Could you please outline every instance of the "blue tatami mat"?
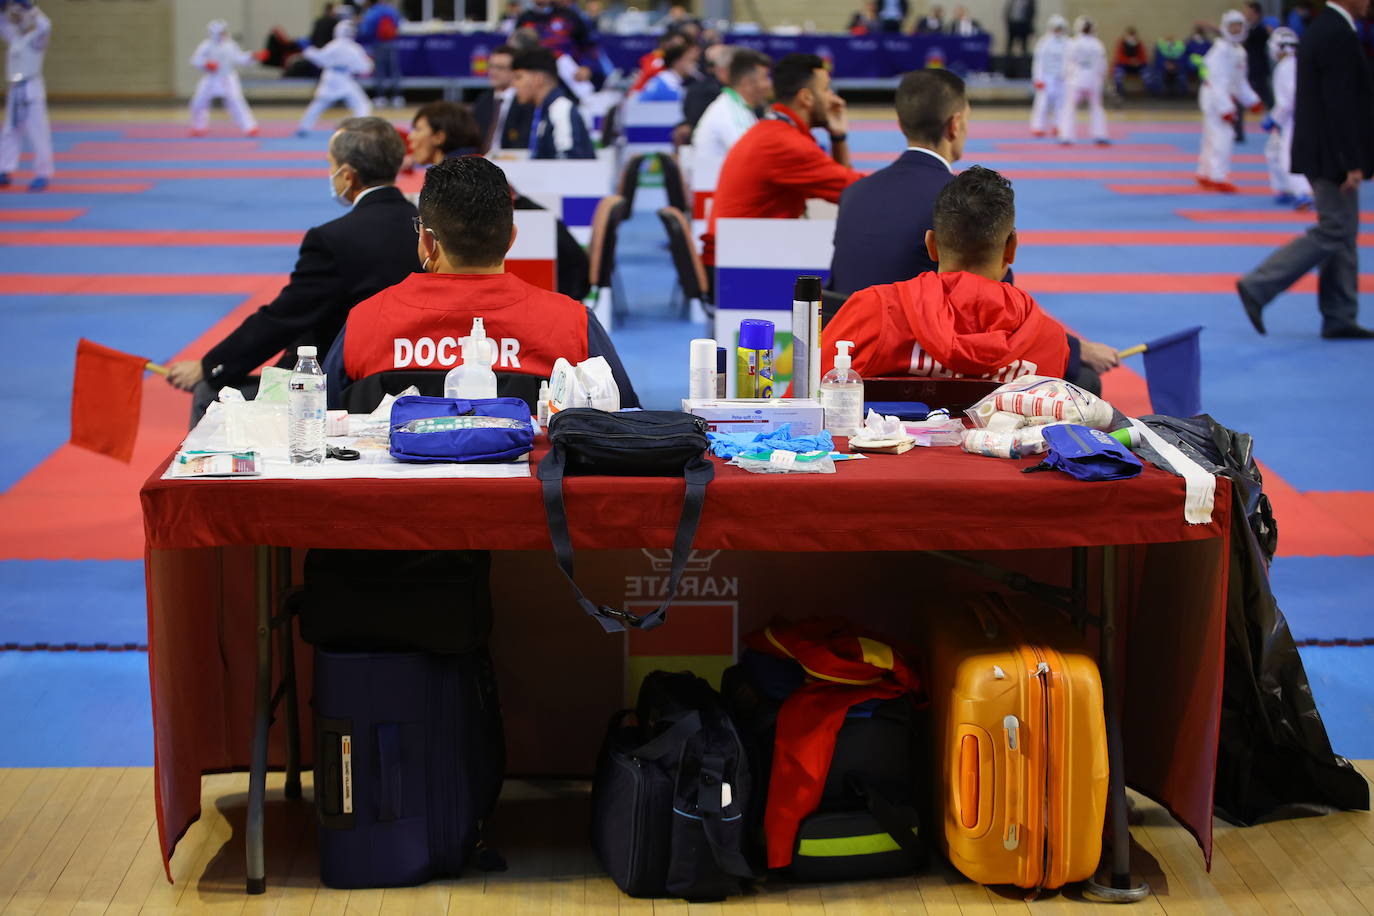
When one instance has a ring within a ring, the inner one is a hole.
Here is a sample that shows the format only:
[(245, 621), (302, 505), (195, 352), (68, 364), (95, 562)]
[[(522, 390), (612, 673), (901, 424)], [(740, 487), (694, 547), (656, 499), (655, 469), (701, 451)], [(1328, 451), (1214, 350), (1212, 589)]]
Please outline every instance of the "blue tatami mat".
[(143, 560), (0, 560), (0, 645), (15, 643), (20, 645), (76, 643), (84, 647), (102, 643), (121, 646), (130, 643), (142, 645), (147, 643), (145, 578)]

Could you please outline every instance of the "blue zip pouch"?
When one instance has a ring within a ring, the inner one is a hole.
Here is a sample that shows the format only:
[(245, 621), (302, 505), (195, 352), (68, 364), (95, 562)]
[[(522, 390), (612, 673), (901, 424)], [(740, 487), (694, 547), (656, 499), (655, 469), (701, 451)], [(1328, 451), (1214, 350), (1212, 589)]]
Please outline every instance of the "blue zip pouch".
[(1142, 470), (1141, 461), (1123, 445), (1105, 432), (1078, 425), (1063, 424), (1044, 427), (1043, 434), (1049, 450), (1044, 460), (1025, 471), (1060, 470), (1080, 480), (1094, 481), (1123, 479), (1139, 475)]
[(491, 462), (510, 461), (532, 451), (534, 435), (528, 404), (519, 398), (475, 399), (471, 400), (408, 395), (398, 398), (392, 406), (389, 443), (392, 457), (404, 462)]

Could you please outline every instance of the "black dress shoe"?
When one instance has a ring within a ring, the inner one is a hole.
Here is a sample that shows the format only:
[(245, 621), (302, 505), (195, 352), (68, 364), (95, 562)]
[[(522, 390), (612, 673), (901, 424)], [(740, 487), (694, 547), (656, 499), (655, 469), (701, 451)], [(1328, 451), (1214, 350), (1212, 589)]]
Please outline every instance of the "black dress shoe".
[(1241, 281), (1237, 281), (1236, 288), (1248, 318), (1256, 331), (1263, 336), (1267, 333), (1262, 316), (1262, 305), (1250, 294), (1244, 288)]
[(1374, 339), (1374, 330), (1357, 325), (1352, 325), (1333, 330), (1323, 330), (1320, 335), (1325, 339)]

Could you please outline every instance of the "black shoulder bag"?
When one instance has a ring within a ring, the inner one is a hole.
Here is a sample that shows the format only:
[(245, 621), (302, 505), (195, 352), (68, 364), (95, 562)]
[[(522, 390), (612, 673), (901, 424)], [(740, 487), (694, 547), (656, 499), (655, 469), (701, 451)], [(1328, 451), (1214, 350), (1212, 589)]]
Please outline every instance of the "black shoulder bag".
[[(572, 408), (555, 413), (549, 423), (551, 450), (541, 461), (538, 468), (550, 533), (558, 565), (568, 579), (583, 611), (598, 621), (606, 632), (621, 632), (627, 627), (646, 630), (662, 625), (684, 570), (704, 506), (706, 486), (714, 475), (714, 466), (704, 454), (709, 445), (704, 419), (677, 411), (640, 411), (613, 413), (590, 408)], [(585, 596), (574, 579), (573, 552), (561, 484), (565, 476), (590, 475), (684, 477), (685, 497), (673, 549), (670, 577), (663, 602), (657, 609), (641, 617), (624, 610), (595, 604)]]

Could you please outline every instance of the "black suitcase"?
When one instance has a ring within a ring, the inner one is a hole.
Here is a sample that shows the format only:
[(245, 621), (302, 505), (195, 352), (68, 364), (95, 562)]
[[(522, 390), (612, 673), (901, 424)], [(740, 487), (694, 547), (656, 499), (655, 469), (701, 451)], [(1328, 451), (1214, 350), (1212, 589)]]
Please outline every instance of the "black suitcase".
[(456, 655), (344, 652), (316, 648), (314, 698), (316, 734), (315, 793), (319, 827), (319, 859), (322, 882), (334, 888), (364, 888), (415, 885), (434, 878), (458, 876), (481, 842), (482, 826), (499, 796), (506, 759), (496, 682), (485, 650)]

